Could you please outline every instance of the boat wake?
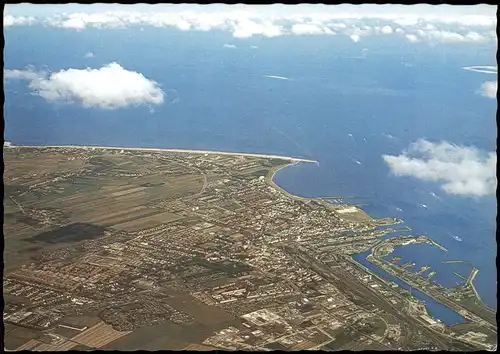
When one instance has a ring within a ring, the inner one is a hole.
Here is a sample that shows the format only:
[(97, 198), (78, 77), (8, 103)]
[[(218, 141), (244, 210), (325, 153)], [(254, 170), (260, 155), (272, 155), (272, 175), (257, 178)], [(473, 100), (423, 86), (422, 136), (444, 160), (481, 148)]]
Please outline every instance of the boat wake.
[(448, 235), (449, 235), (455, 239), (456, 241), (461, 242), (462, 240), (461, 238), (456, 235), (453, 234), (448, 231), (446, 231)]
[(496, 66), (466, 66), (468, 67), (463, 67), (464, 70), (472, 71), (476, 72), (493, 74), (497, 74), (498, 72), (498, 67)]
[(264, 77), (273, 79), (286, 80), (290, 80), (290, 78), (285, 77), (281, 76), (271, 75), (264, 75)]

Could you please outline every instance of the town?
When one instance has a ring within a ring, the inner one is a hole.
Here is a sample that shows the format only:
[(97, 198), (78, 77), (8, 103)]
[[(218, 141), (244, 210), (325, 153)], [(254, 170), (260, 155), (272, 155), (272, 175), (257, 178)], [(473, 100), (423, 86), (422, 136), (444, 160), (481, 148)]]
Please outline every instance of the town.
[[(371, 350), (494, 350), (496, 346), (496, 315), (477, 301), (471, 278), (462, 289), (447, 291), (427, 278), (405, 270), (385, 259), (396, 244), (433, 241), (424, 236), (382, 237), (395, 230), (378, 226), (398, 224), (397, 218), (373, 219), (357, 207), (318, 199), (299, 198), (285, 192), (271, 180), (275, 172), (289, 164), (309, 162), (286, 157), (176, 151), (154, 151), (89, 147), (10, 147), (4, 147), (5, 171), (4, 223), (5, 253), (4, 297), (5, 347), (10, 350), (170, 349), (175, 350)], [(370, 250), (368, 260), (462, 314), (468, 322), (448, 327), (428, 314), (424, 303), (399, 286), (374, 274), (350, 256)]]

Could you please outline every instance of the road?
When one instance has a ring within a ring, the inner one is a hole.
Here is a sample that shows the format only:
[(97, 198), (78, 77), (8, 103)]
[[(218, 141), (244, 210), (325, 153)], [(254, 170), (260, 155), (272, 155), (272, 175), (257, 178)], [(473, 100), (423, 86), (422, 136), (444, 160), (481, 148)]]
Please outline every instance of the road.
[(18, 207), (23, 214), (27, 216), (26, 212), (24, 210), (20, 204), (11, 196), (10, 197), (10, 198)]

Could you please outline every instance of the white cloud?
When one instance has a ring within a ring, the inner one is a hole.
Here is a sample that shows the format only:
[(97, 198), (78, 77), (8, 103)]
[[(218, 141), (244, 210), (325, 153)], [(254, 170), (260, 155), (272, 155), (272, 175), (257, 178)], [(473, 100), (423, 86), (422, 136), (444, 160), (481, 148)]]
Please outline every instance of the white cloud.
[(94, 53), (90, 52), (87, 52), (84, 57), (87, 58), (93, 58), (95, 56)]
[(471, 196), (482, 196), (495, 194), (497, 182), (496, 177), (496, 154), (492, 152), (487, 153), (474, 147), (459, 146), (446, 142), (434, 143), (422, 139), (412, 144), (398, 156), (384, 155), (382, 157), (389, 167), (393, 175), (400, 176), (408, 176), (427, 181), (440, 182), (443, 190), (448, 194)]
[(447, 31), (431, 31), (427, 33), (427, 35), (434, 39), (438, 40), (442, 42), (462, 42), (465, 40), (464, 36), (458, 33), (451, 32)]
[(281, 26), (275, 25), (268, 21), (261, 23), (246, 19), (235, 23), (232, 32), (234, 37), (239, 38), (248, 38), (254, 35), (262, 35), (266, 37), (274, 37), (279, 36), (284, 34), (283, 30)]
[[(432, 14), (432, 12), (425, 14), (414, 14), (408, 13), (405, 15), (393, 18), (393, 22), (403, 27), (411, 27), (423, 25), (424, 22), (430, 22), (451, 25), (458, 25), (470, 27), (496, 27), (496, 17), (492, 15), (494, 11), (489, 15), (477, 15), (455, 14), (451, 13), (449, 14)], [(427, 29), (433, 29), (435, 26), (431, 24), (426, 24)], [(437, 9), (437, 6), (432, 6), (433, 10)]]
[(146, 104), (162, 104), (164, 100), (164, 93), (155, 81), (149, 80), (140, 73), (127, 70), (117, 63), (111, 63), (98, 69), (68, 69), (46, 75), (42, 73), (37, 73), (31, 70), (4, 70), (5, 78), (16, 78), (30, 81), (29, 87), (40, 96), (48, 101), (80, 102), (84, 107), (94, 107), (110, 109)]
[(352, 34), (351, 36), (350, 34), (350, 39), (354, 42), (356, 43), (359, 42), (361, 37), (360, 36), (356, 34)]
[(354, 24), (346, 29), (343, 34), (349, 35), (350, 39), (354, 42), (356, 43), (360, 41), (362, 37), (365, 37), (374, 33), (375, 31), (372, 27), (368, 26), (364, 26), (360, 27), (358, 25)]
[(391, 26), (385, 25), (387, 26), (383, 26), (380, 30), (381, 33), (385, 34), (389, 34), (393, 33), (393, 30)]
[(236, 45), (230, 44), (224, 44), (223, 47), (226, 48), (232, 49), (236, 48)]
[(484, 96), (490, 98), (496, 98), (497, 95), (498, 83), (497, 81), (487, 81), (483, 83), (481, 87), (483, 97)]
[(445, 16), (441, 17), (439, 22), (450, 24), (459, 24), (465, 26), (490, 27), (493, 27), (497, 25), (496, 17), (489, 16), (475, 15), (456, 16), (450, 15), (452, 16)]
[(297, 23), (299, 24), (294, 24), (291, 29), (291, 33), (298, 35), (314, 35), (335, 34), (332, 30), (327, 27), (321, 26), (322, 25), (311, 24), (307, 24)]
[(407, 40), (413, 43), (418, 42), (419, 40), (417, 36), (413, 34), (408, 34), (405, 36)]
[(487, 31), (486, 34), (490, 36), (490, 38), (494, 40), (496, 43), (498, 40), (498, 39), (497, 35), (496, 30), (490, 30), (492, 31)]
[[(284, 35), (330, 35), (339, 33), (356, 39), (376, 33), (389, 34), (410, 32), (421, 28), (431, 32), (436, 31), (420, 38), (446, 43), (458, 42), (473, 43), (496, 40), (496, 7), (485, 5), (459, 7), (444, 5), (435, 6), (421, 5), (402, 6), (398, 5), (336, 5), (304, 4), (291, 6), (279, 4), (269, 5), (232, 5), (214, 4), (201, 6), (184, 4), (130, 5), (125, 6), (117, 4), (112, 5), (100, 4), (85, 6), (75, 4), (55, 6), (51, 5), (41, 8), (31, 4), (8, 6), (5, 11), (17, 13), (4, 15), (4, 26), (39, 23), (44, 25), (81, 31), (88, 27), (99, 28), (122, 28), (132, 26), (142, 27), (175, 28), (185, 31), (192, 30), (202, 31), (217, 30), (229, 31), (236, 38), (248, 38), (254, 36), (274, 37)], [(367, 20), (376, 20), (381, 23), (375, 30), (368, 25)], [(450, 27), (459, 26), (466, 34), (455, 33)], [(445, 25), (449, 31), (440, 32), (435, 29), (441, 25)], [(27, 17), (29, 12), (36, 13), (37, 17)], [(396, 30), (392, 27), (395, 23), (399, 26)]]
[(491, 40), (487, 36), (479, 34), (479, 33), (474, 31), (470, 31), (465, 34), (455, 32), (440, 30), (433, 29), (429, 30), (425, 26), (425, 30), (421, 29), (417, 30), (416, 34), (423, 39), (426, 39), (432, 42), (445, 43), (481, 43)]
[(49, 22), (52, 26), (57, 27), (81, 30), (87, 27), (106, 28), (111, 28), (124, 27), (126, 23), (121, 18), (121, 17), (111, 13), (98, 13), (94, 14), (80, 13), (69, 14), (67, 17), (49, 19)]
[(3, 17), (4, 22), (3, 26), (6, 27), (14, 26), (31, 25), (33, 24), (37, 21), (34, 17), (16, 16), (17, 17), (7, 14)]
[(469, 41), (476, 42), (485, 42), (489, 39), (484, 36), (476, 32), (469, 32), (465, 35), (465, 39)]
[(414, 17), (408, 17), (404, 18), (398, 18), (393, 20), (394, 23), (398, 25), (403, 27), (416, 26), (418, 23), (418, 18)]
[(344, 29), (348, 26), (344, 23), (333, 23), (328, 25), (330, 26), (328, 27), (332, 27), (338, 29)]
[(26, 70), (8, 69), (4, 69), (4, 79), (19, 79), (26, 80), (30, 81), (38, 79), (40, 77), (41, 73), (36, 72), (31, 68), (27, 68)]

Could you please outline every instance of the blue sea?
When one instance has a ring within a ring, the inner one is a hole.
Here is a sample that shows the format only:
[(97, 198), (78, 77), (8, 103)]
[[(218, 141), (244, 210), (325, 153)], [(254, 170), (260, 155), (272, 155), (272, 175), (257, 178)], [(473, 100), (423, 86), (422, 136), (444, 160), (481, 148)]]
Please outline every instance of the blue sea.
[[(311, 197), (334, 196), (355, 196), (369, 214), (375, 217), (395, 217), (403, 219), (415, 234), (426, 234), (447, 248), (448, 253), (428, 245), (400, 247), (390, 256), (402, 256), (402, 262), (416, 262), (415, 270), (426, 264), (437, 272), (434, 280), (449, 288), (463, 282), (453, 271), (467, 276), (471, 267), (441, 263), (447, 260), (466, 260), (480, 270), (474, 283), (486, 305), (496, 308), (496, 198), (492, 196), (474, 198), (446, 194), (437, 183), (391, 175), (381, 155), (399, 155), (410, 143), (422, 138), (433, 142), (446, 141), (490, 151), (496, 150), (496, 101), (477, 94), (482, 82), (492, 79), (491, 75), (463, 70), (464, 65), (495, 65), (496, 48), (490, 45), (409, 43), (399, 38), (371, 37), (356, 44), (342, 36), (314, 36), (236, 39), (226, 32), (186, 32), (170, 29), (87, 29), (81, 32), (35, 26), (5, 28), (5, 69), (21, 69), (29, 65), (38, 70), (57, 71), (70, 68), (96, 68), (114, 62), (156, 81), (161, 85), (167, 96), (164, 105), (110, 110), (83, 108), (77, 105), (48, 103), (32, 93), (24, 81), (7, 81), (5, 88), (5, 140), (18, 144), (60, 145), (64, 144), (199, 149), (276, 154), (309, 158), (319, 161), (319, 165), (305, 163), (281, 169), (274, 180), (292, 194)], [(428, 302), (431, 313), (447, 323), (456, 322), (453, 315), (436, 309), (436, 304)], [(283, 76), (290, 80), (271, 79), (264, 75)], [(85, 58), (86, 52), (94, 52), (94, 58)], [(232, 44), (237, 48), (225, 48), (223, 44)]]

